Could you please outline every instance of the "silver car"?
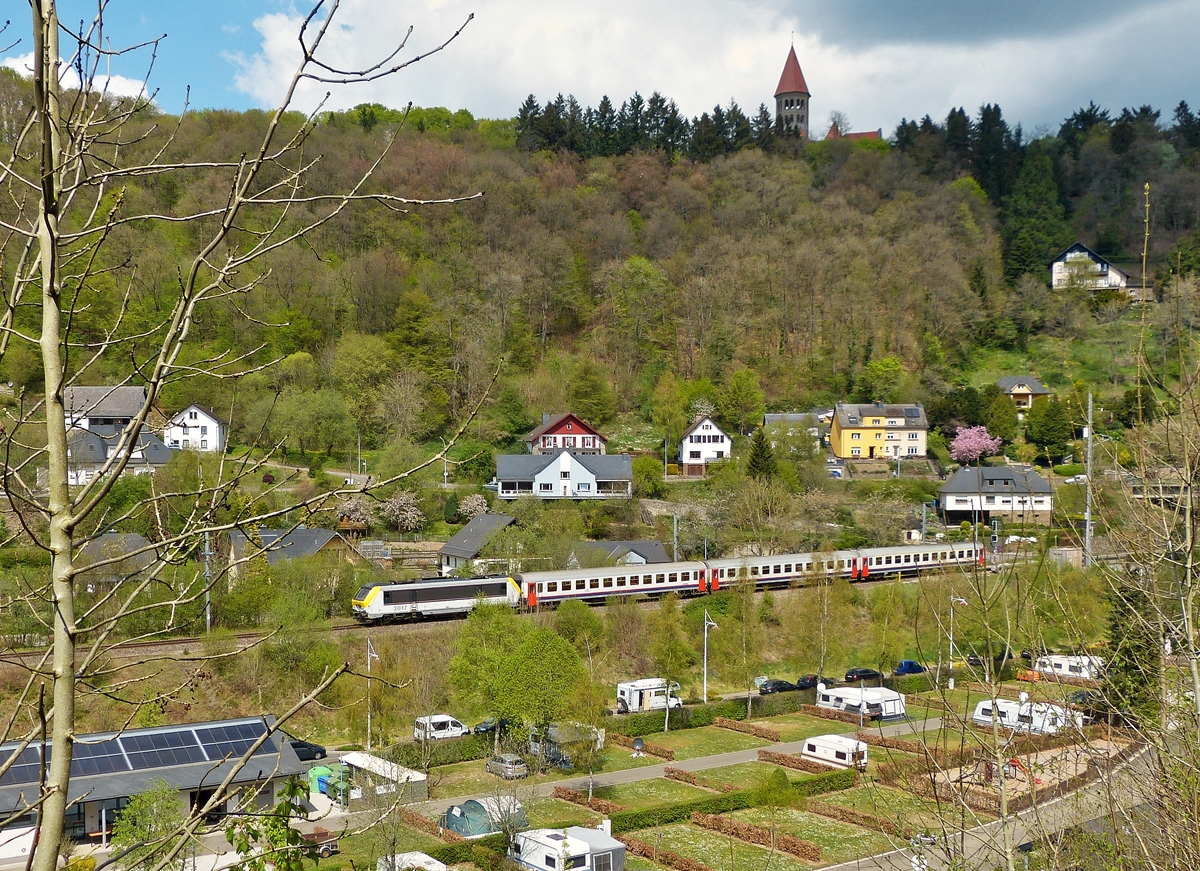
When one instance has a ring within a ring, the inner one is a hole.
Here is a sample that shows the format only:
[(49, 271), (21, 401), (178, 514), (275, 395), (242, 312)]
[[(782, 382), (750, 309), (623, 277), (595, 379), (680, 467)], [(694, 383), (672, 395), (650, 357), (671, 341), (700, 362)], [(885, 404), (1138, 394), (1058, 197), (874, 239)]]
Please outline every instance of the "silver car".
[(529, 770), (524, 760), (516, 754), (506, 753), (494, 756), (488, 760), (485, 766), (487, 772), (505, 779), (516, 779), (528, 776)]

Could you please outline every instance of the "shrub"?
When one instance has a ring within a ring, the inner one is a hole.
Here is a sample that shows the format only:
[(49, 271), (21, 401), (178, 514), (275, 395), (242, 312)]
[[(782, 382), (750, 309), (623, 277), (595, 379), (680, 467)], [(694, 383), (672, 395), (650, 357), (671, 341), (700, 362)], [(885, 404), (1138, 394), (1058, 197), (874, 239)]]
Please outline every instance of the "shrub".
[(904, 695), (927, 692), (934, 688), (932, 684), (933, 674), (930, 670), (925, 673), (886, 678), (884, 685)]
[(1055, 465), (1052, 472), (1063, 477), (1069, 477), (1079, 475), (1084, 473), (1085, 469), (1084, 465), (1079, 463), (1071, 463), (1067, 464)]
[[(471, 734), (458, 738), (437, 740), (429, 750), (430, 767), (488, 758), (493, 750), (493, 736), (489, 734)], [(423, 770), (426, 749), (417, 741), (397, 745), (390, 750), (389, 755), (392, 761), (404, 766), (418, 770)]]
[(799, 796), (806, 797), (853, 788), (857, 784), (858, 774), (854, 769), (844, 769), (802, 780), (792, 782), (793, 789)]
[(744, 790), (739, 792), (671, 805), (642, 810), (631, 810), (612, 814), (610, 818), (613, 834), (628, 832), (689, 820), (692, 813), (708, 813), (713, 814), (724, 813), (753, 807), (752, 792)]

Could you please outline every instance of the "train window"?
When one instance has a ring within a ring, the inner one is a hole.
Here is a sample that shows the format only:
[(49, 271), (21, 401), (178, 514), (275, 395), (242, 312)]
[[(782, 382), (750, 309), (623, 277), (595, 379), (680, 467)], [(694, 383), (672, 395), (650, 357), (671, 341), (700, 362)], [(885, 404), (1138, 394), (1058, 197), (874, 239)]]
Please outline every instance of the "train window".
[(719, 570), (719, 578), (726, 578), (726, 569), (723, 568)]
[(613, 585), (613, 578), (603, 578), (603, 588), (611, 588)]
[(758, 576), (759, 572), (759, 566), (750, 566), (750, 576)]
[(781, 573), (781, 566), (779, 565), (775, 565), (772, 573), (777, 575)]
[(655, 579), (656, 583), (661, 584), (665, 582), (665, 574), (656, 574)]
[(889, 555), (884, 558), (885, 560), (885, 564), (890, 565), (892, 562), (892, 557)]
[(790, 574), (792, 571), (792, 564), (785, 564), (784, 567), (784, 572)]
[(960, 549), (957, 553), (957, 559), (961, 559), (965, 558), (965, 551), (961, 550)]
[(544, 584), (538, 582), (537, 587), (537, 592), (540, 593), (544, 592)]
[(812, 567), (812, 563), (807, 561), (804, 565), (804, 571), (811, 571)]
[(547, 592), (556, 592), (558, 588), (558, 582), (548, 582), (547, 587)]
[(616, 586), (622, 587), (626, 586), (626, 578), (622, 576), (616, 578)]
[(904, 557), (904, 563), (909, 565), (912, 561), (912, 555), (910, 554), (905, 554)]
[(840, 558), (837, 562), (837, 570), (844, 570), (846, 567), (846, 561)]
[(599, 579), (594, 578), (590, 580), (589, 587), (591, 589), (598, 589), (600, 583)]
[(668, 582), (673, 583), (678, 582), (678, 577), (677, 573), (670, 573), (668, 576)]
[(581, 590), (585, 589), (586, 581), (581, 579), (575, 581), (575, 590)]
[(638, 585), (640, 582), (640, 575), (631, 575), (629, 578), (629, 584), (632, 586)]

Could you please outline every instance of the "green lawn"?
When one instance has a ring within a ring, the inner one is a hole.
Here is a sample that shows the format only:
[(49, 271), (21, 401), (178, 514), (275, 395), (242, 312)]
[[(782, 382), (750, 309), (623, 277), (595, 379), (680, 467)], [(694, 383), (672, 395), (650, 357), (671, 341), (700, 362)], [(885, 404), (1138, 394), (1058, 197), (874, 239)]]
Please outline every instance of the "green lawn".
[(648, 736), (646, 740), (650, 743), (675, 750), (676, 759), (681, 760), (730, 752), (771, 746), (772, 742), (756, 738), (747, 734), (721, 729), (711, 725), (699, 728), (682, 730)]
[(777, 851), (773, 856), (769, 850), (690, 825), (677, 824), (638, 832), (634, 836), (660, 849), (671, 851), (703, 863), (715, 871), (804, 871), (812, 866), (793, 856)]
[[(722, 784), (729, 783), (742, 788), (753, 788), (759, 785), (768, 775), (778, 768), (768, 763), (758, 762), (743, 763), (698, 771), (695, 773), (700, 782), (715, 789), (720, 789)], [(793, 776), (799, 772), (788, 772)]]
[[(955, 809), (901, 790), (884, 786), (872, 785), (828, 794), (818, 798), (823, 802), (849, 808), (889, 820), (903, 826), (911, 825), (916, 830), (939, 827), (939, 820), (944, 817), (948, 820), (957, 816)], [(979, 821), (984, 822), (992, 819), (984, 814)], [(969, 820), (967, 825), (974, 825), (976, 820)]]
[(601, 816), (582, 806), (550, 797), (538, 797), (523, 802), (531, 828), (543, 828), (562, 824), (577, 825), (590, 825)]
[(595, 797), (616, 803), (630, 809), (641, 809), (695, 800), (710, 797), (711, 793), (684, 783), (666, 778), (656, 778), (636, 782), (603, 787), (593, 791)]
[[(448, 798), (492, 793), (497, 787), (498, 779), (485, 771), (485, 760), (473, 760), (434, 768), (431, 772), (431, 785), (433, 794), (439, 798)], [(610, 744), (605, 752), (603, 764), (596, 774), (659, 764), (660, 760), (650, 757), (633, 758), (632, 751)], [(532, 776), (524, 781), (522, 785), (556, 781), (587, 775), (586, 771), (552, 768), (542, 774)]]
[[(793, 835), (822, 847), (822, 864), (831, 865), (887, 851), (893, 848), (892, 840), (881, 833), (791, 808), (782, 808), (774, 811), (774, 823), (776, 831)], [(766, 807), (734, 812), (730, 817), (769, 829), (772, 824), (772, 811)]]
[(755, 719), (755, 723), (779, 730), (783, 742), (798, 741), (815, 735), (844, 733), (854, 731), (856, 727), (851, 724), (803, 714), (796, 713), (761, 719)]
[(374, 869), (377, 859), (392, 852), (428, 851), (444, 844), (440, 839), (394, 823), (389, 823), (361, 834), (339, 839), (340, 852), (319, 861), (319, 871), (351, 871), (355, 869)]

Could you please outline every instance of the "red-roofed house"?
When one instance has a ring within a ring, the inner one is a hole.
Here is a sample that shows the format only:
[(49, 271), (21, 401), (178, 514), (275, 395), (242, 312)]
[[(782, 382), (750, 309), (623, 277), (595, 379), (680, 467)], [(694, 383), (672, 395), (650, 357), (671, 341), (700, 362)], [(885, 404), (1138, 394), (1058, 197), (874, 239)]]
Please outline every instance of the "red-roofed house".
[(543, 423), (528, 435), (525, 440), (531, 454), (552, 454), (564, 449), (576, 454), (593, 455), (602, 455), (606, 453), (606, 438), (571, 412), (554, 417), (548, 414), (543, 414)]
[(862, 139), (871, 140), (878, 140), (883, 138), (881, 129), (873, 131), (846, 133), (841, 132), (835, 121), (830, 128), (825, 138), (827, 140), (843, 139), (850, 140), (858, 140)]
[(785, 130), (798, 131), (806, 140), (810, 134), (808, 120), (810, 95), (793, 46), (789, 51), (781, 77), (775, 93), (776, 103), (776, 115)]

